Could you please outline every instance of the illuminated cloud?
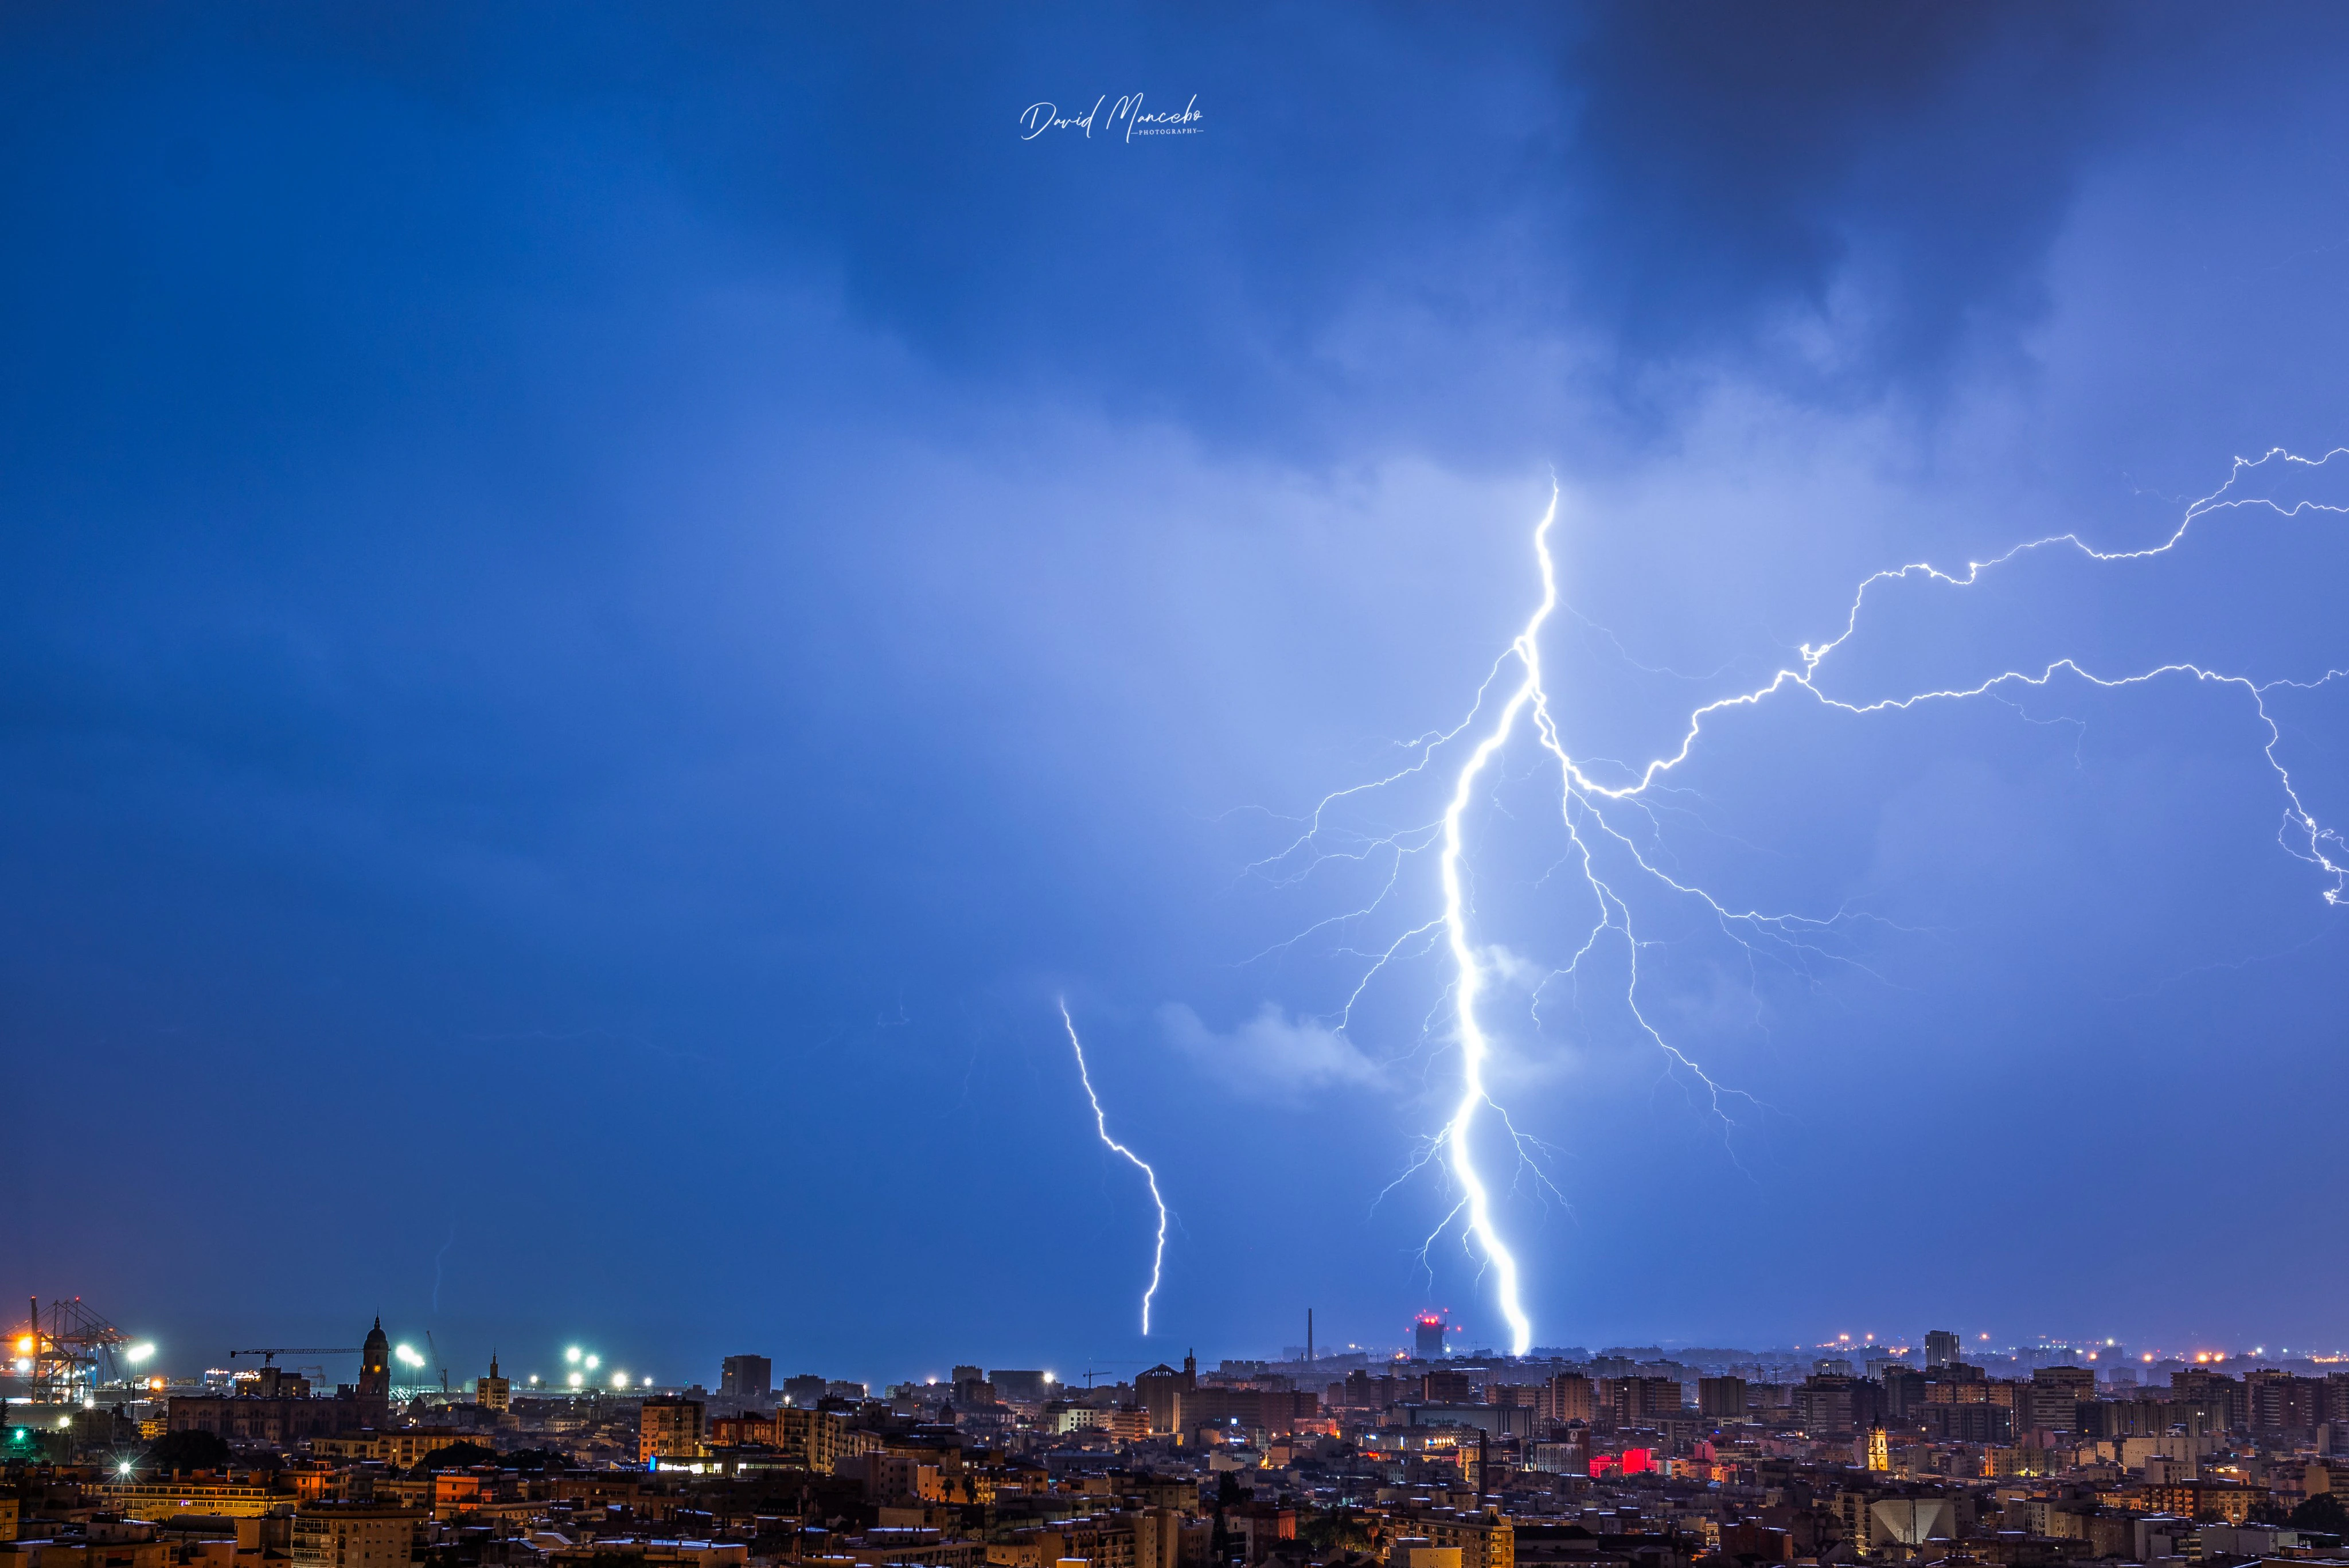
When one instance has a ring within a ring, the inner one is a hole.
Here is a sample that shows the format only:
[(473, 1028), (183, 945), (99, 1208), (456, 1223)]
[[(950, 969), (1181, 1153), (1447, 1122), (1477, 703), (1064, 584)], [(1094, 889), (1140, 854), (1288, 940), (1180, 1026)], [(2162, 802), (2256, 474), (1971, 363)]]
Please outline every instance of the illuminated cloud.
[(1257, 1013), (1227, 1033), (1212, 1031), (1189, 1006), (1167, 1002), (1157, 1011), (1158, 1021), (1168, 1042), (1217, 1083), (1235, 1094), (1259, 1099), (1288, 1101), (1330, 1088), (1386, 1086), (1387, 1075), (1344, 1037), (1309, 1019), (1291, 1019), (1278, 1003), (1267, 1001)]

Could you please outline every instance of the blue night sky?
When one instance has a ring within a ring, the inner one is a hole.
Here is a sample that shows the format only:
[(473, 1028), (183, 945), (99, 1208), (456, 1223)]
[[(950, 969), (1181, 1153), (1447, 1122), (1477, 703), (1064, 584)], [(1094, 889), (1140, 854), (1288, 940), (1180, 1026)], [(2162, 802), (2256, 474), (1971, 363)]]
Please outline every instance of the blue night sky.
[[(1434, 820), (1461, 756), (1338, 808), (1319, 847), (1280, 857), (1320, 797), (1403, 766), (1409, 740), (1457, 724), (1540, 595), (1531, 534), (1557, 479), (1559, 609), (1542, 643), (1561, 739), (1599, 774), (1674, 750), (1694, 707), (1756, 686), (1842, 628), (1860, 579), (1920, 559), (1951, 570), (2052, 532), (2113, 552), (2158, 545), (2243, 456), (2349, 444), (2349, 14), (2322, 5), (836, 6), (51, 5), (0, 19), (0, 1032), (9, 1056), (7, 1280), (18, 1296), (79, 1293), (192, 1371), (235, 1345), (354, 1343), (368, 1322), (527, 1374), (574, 1340), (667, 1379), (712, 1381), (726, 1352), (854, 1376), (1278, 1353), (1316, 1307), (1321, 1341), (1391, 1345), (1431, 1304), (1504, 1344), (1494, 1280), (1464, 1245), (1439, 1161), (1392, 1188), (1449, 1116), (1462, 1068), (1442, 961), (1408, 944), (1335, 1027), (1371, 955), (1437, 913), (1433, 859), (1376, 848)], [(1564, 975), (1592, 920), (1543, 756), (1518, 735), (1463, 818), (1496, 1098), (1543, 1152), (1526, 1168), (1481, 1142), (1539, 1345), (1786, 1343), (1845, 1332), (2121, 1335), (2147, 1347), (2349, 1343), (2339, 1197), (2348, 918), (2293, 845), (2249, 689), (2177, 676), (2111, 691), (2061, 675), (2045, 687), (1858, 718), (1800, 693), (1721, 715), (1633, 828), (1660, 869), (1724, 903), (1826, 921), (1746, 946), (1690, 896), (1633, 877), (1640, 1012), (1728, 1092), (1719, 1101), (1639, 1031), (1619, 933)], [(1878, 590), (1820, 681), (1856, 705), (2071, 657), (2106, 675), (2189, 660), (2264, 684), (2349, 667), (2349, 516), (2259, 506), (2209, 513), (2168, 554), (2107, 565), (2043, 551), (1961, 592), (1916, 579)], [(2307, 809), (2349, 821), (2349, 680), (2265, 698)], [(1174, 1215), (1154, 1335), (1136, 1333), (1154, 1220), (1139, 1176), (1099, 1142), (1054, 1006), (1068, 998), (1112, 1131), (1156, 1166)], [(1129, 94), (1201, 115), (1191, 136), (1020, 132), (1023, 109)], [(2246, 497), (2349, 504), (2348, 459), (2247, 473)]]

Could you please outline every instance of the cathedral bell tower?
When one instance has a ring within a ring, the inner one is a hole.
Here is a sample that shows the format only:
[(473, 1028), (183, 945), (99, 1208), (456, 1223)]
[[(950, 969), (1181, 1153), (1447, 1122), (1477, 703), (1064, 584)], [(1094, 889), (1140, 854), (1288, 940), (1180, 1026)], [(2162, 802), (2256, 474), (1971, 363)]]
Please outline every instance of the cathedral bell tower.
[(389, 1356), (390, 1353), (388, 1341), (381, 1327), (379, 1315), (363, 1343), (361, 1368), (357, 1391), (360, 1398), (388, 1401), (390, 1389)]

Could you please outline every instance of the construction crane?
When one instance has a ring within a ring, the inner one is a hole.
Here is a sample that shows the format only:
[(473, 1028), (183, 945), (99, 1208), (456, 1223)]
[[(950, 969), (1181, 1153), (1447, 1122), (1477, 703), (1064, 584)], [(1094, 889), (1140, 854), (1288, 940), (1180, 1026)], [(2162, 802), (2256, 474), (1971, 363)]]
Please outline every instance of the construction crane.
[(282, 1354), (327, 1355), (358, 1355), (363, 1353), (360, 1347), (264, 1347), (229, 1351), (229, 1358), (233, 1359), (240, 1355), (263, 1355), (265, 1366), (273, 1365), (274, 1355)]

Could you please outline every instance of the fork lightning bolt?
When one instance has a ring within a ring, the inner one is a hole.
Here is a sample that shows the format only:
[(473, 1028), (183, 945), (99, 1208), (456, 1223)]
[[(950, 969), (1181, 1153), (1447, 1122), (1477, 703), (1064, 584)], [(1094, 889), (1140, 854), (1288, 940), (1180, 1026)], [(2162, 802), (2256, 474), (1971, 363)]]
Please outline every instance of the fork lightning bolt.
[(1441, 1137), (1449, 1148), (1452, 1171), (1464, 1192), (1467, 1231), (1495, 1272), (1499, 1305), (1511, 1332), (1514, 1355), (1525, 1355), (1531, 1344), (1531, 1324), (1520, 1302), (1517, 1262), (1493, 1226), (1488, 1189), (1475, 1163), (1471, 1139), (1477, 1111), (1489, 1101), (1483, 1071), (1491, 1048), (1475, 1012), (1484, 972), (1471, 941), (1464, 906), (1462, 819), (1474, 796), (1476, 781), (1493, 756), (1506, 743), (1524, 709), (1542, 698), (1538, 633), (1556, 605), (1555, 581), (1547, 540), (1558, 501), (1554, 488), (1549, 508), (1535, 533), (1546, 586), (1543, 599), (1512, 646), (1524, 674), (1490, 730), (1477, 744), (1460, 772), (1444, 817), (1440, 865), (1446, 942), (1454, 961), (1455, 1024), (1463, 1057), (1462, 1095)]
[(1095, 1115), (1098, 1133), (1102, 1143), (1143, 1172), (1158, 1215), (1151, 1280), (1142, 1300), (1142, 1334), (1149, 1334), (1152, 1302), (1161, 1282), (1168, 1215), (1153, 1167), (1109, 1134), (1106, 1126), (1105, 1112), (1091, 1082), (1083, 1048), (1064, 998), (1057, 1002), (1078, 1064), (1081, 1083)]
[[(2199, 520), (2227, 510), (2263, 507), (2285, 517), (2305, 513), (2349, 514), (2349, 506), (2303, 500), (2290, 504), (2240, 490), (2248, 474), (2271, 462), (2313, 470), (2349, 454), (2348, 447), (2309, 460), (2276, 448), (2255, 459), (2238, 459), (2220, 489), (2189, 504), (2176, 528), (2158, 543), (2137, 549), (2101, 551), (2070, 532), (2027, 541), (1957, 573), (1921, 561), (1876, 573), (1858, 583), (1835, 637), (1800, 649), (1798, 660), (1757, 687), (1703, 703), (1688, 713), (1676, 747), (1607, 781), (1592, 776), (1565, 745), (1544, 680), (1539, 635), (1560, 603), (1549, 540), (1560, 501), (1556, 485), (1532, 539), (1541, 575), (1541, 599), (1529, 618), (1487, 672), (1465, 720), (1405, 744), (1413, 760), (1381, 777), (1324, 796), (1288, 846), (1249, 868), (1293, 886), (1322, 861), (1391, 858), (1383, 884), (1365, 906), (1316, 922), (1281, 948), (1321, 929), (1368, 919), (1397, 894), (1402, 860), (1437, 847), (1442, 913), (1416, 921), (1382, 949), (1343, 949), (1368, 961), (1333, 1022), (1343, 1033), (1366, 990), (1388, 967), (1444, 950), (1461, 1068), (1460, 1093), (1450, 1116), (1388, 1191), (1442, 1153), (1461, 1195), (1429, 1241), (1457, 1219), (1496, 1277), (1496, 1293), (1516, 1355), (1528, 1349), (1532, 1329), (1521, 1296), (1519, 1263), (1495, 1227), (1490, 1184), (1477, 1167), (1472, 1139), (1482, 1113), (1490, 1109), (1526, 1165), (1528, 1143), (1489, 1094), (1485, 1075), (1493, 1046), (1477, 1010), (1488, 989), (1488, 962), (1472, 939), (1467, 906), (1464, 820), (1484, 777), (1527, 716), (1536, 742), (1556, 761), (1563, 826), (1596, 910), (1588, 936), (1557, 977), (1573, 974), (1604, 936), (1619, 935), (1629, 952), (1624, 1000), (1630, 1021), (1667, 1057), (1669, 1073), (1687, 1072), (1710, 1093), (1712, 1111), (1727, 1127), (1723, 1096), (1744, 1097), (1718, 1084), (1657, 1028), (1640, 1004), (1640, 949), (1624, 895), (1603, 877), (1592, 855), (1598, 838), (1668, 896), (1695, 900), (1752, 957), (1763, 942), (1807, 960), (1841, 960), (1816, 939), (1852, 917), (1842, 910), (1823, 919), (1733, 907), (1671, 872), (1608, 816), (1612, 806), (1638, 810), (1659, 826), (1655, 799), (1702, 742), (1708, 718), (1800, 692), (1826, 707), (1858, 717), (2051, 685), (2061, 673), (2107, 691), (2177, 677), (2242, 691), (2265, 732), (2262, 754), (2284, 801), (2282, 847), (2316, 868), (2327, 905), (2349, 903), (2349, 840), (2317, 818), (2277, 751), (2283, 736), (2265, 701), (2277, 689), (2313, 690), (2349, 676), (2336, 669), (2307, 680), (2260, 680), (2180, 661), (2126, 673), (2098, 673), (2068, 658), (2037, 670), (2006, 670), (1975, 684), (1859, 701), (1836, 696), (1820, 685), (1823, 666), (1856, 635), (1872, 590), (1913, 578), (1963, 591), (2025, 556), (2068, 549), (2097, 564), (2148, 560), (2177, 549)], [(1495, 699), (1500, 706), (1454, 776), (1441, 818), (1323, 848), (1332, 808), (1431, 771), (1444, 748), (1468, 733)], [(1518, 679), (1504, 697), (1498, 690), (1513, 663)]]

